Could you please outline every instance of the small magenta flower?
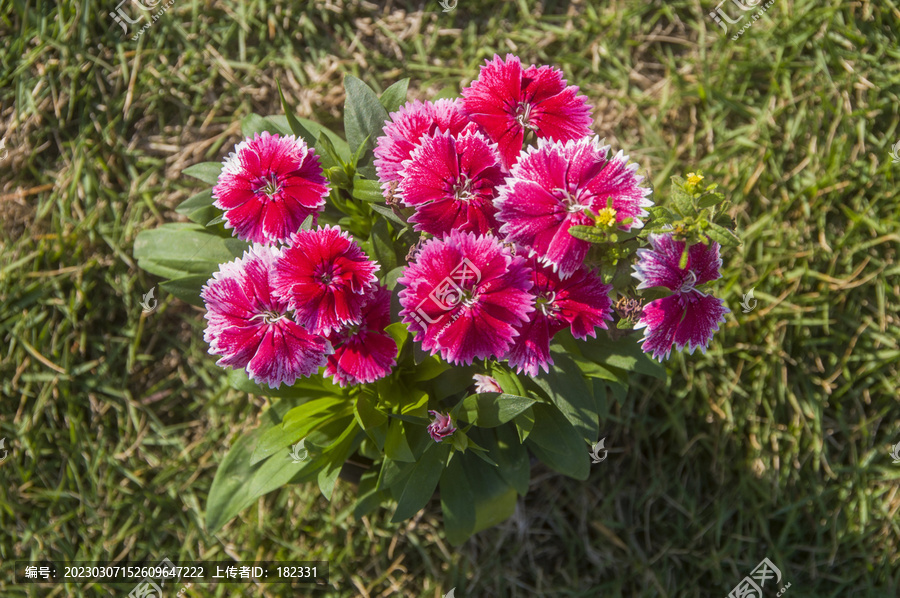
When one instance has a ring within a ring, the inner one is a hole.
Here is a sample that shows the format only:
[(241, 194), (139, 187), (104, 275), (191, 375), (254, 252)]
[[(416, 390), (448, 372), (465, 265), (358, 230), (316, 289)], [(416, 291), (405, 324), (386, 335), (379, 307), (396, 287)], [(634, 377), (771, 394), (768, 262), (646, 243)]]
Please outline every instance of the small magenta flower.
[(612, 320), (611, 310), (612, 302), (609, 296), (612, 287), (603, 283), (594, 272), (581, 268), (563, 281), (548, 267), (540, 265), (533, 257), (529, 264), (532, 268), (534, 285), (531, 292), (535, 297), (536, 312), (529, 320), (518, 327), (519, 334), (506, 358), (511, 366), (517, 369), (517, 373), (525, 372), (530, 376), (537, 376), (541, 368), (547, 373), (553, 362), (550, 352), (550, 343), (554, 335), (569, 327), (575, 338), (582, 339), (596, 336), (596, 327), (607, 329), (606, 321)]
[(488, 375), (478, 374), (474, 374), (473, 378), (475, 382), (475, 389), (476, 393), (501, 393), (503, 392), (501, 387), (496, 379)]
[(482, 67), (478, 79), (462, 91), (462, 111), (473, 121), (478, 124), (499, 147), (504, 166), (508, 168), (515, 164), (523, 147), (525, 132), (531, 130), (541, 139), (549, 138), (560, 141), (580, 138), (591, 134), (592, 119), (586, 97), (577, 95), (578, 87), (567, 85), (560, 70), (547, 66), (523, 68), (519, 58), (508, 53), (505, 62), (496, 55)]
[(239, 143), (225, 161), (217, 182), (212, 191), (215, 206), (224, 210), (225, 228), (234, 229), (234, 235), (241, 239), (262, 243), (283, 242), (296, 231), (307, 217), (322, 210), (329, 192), (328, 182), (313, 150), (303, 140), (290, 136), (284, 137), (263, 132)]
[(329, 356), (324, 375), (333, 377), (335, 382), (342, 387), (346, 386), (373, 382), (388, 375), (396, 364), (397, 344), (384, 330), (390, 323), (390, 303), (391, 295), (387, 288), (379, 284), (368, 298), (362, 309), (362, 318), (360, 324), (352, 324), (338, 331), (333, 332), (327, 337), (334, 348), (334, 354)]
[(412, 102), (408, 102), (397, 111), (390, 113), (391, 120), (384, 125), (384, 135), (378, 138), (374, 151), (375, 159), (374, 163), (378, 177), (382, 184), (383, 194), (386, 199), (396, 192), (391, 190), (401, 181), (401, 171), (403, 162), (411, 157), (413, 151), (423, 137), (440, 132), (447, 132), (454, 136), (466, 130), (476, 130), (477, 126), (466, 118), (460, 110), (461, 103), (460, 99), (443, 99), (435, 102), (417, 100)]
[(427, 426), (427, 430), (432, 439), (436, 442), (440, 442), (445, 438), (453, 434), (456, 430), (452, 423), (451, 416), (442, 414), (433, 410), (429, 410), (429, 414), (435, 418), (433, 422)]
[(634, 265), (633, 276), (640, 281), (638, 289), (662, 286), (674, 291), (673, 295), (652, 301), (645, 306), (636, 328), (644, 328), (642, 349), (660, 361), (670, 356), (673, 344), (681, 352), (687, 346), (691, 355), (698, 346), (704, 354), (709, 342), (730, 310), (724, 306), (724, 301), (697, 290), (695, 286), (720, 278), (721, 259), (718, 244), (710, 241), (709, 245), (695, 244), (688, 249), (688, 262), (684, 269), (680, 268), (680, 259), (685, 247), (685, 241), (675, 241), (670, 233), (649, 235), (652, 249), (638, 249), (639, 262)]
[[(597, 217), (609, 219), (623, 228), (642, 227), (641, 218), (649, 214), (644, 208), (653, 204), (647, 197), (652, 190), (639, 186), (644, 177), (634, 174), (638, 164), (629, 164), (621, 150), (614, 156), (609, 155), (610, 146), (600, 146), (597, 137), (564, 142), (539, 141), (537, 148), (528, 148), (499, 191), (495, 202), (499, 209), (497, 217), (503, 224), (500, 230), (507, 240), (530, 248), (563, 279), (573, 274), (584, 262), (591, 243), (571, 236), (569, 229), (575, 225), (595, 225)], [(612, 208), (606, 208), (611, 198)]]
[(444, 239), (433, 238), (425, 242), (398, 282), (406, 287), (398, 293), (402, 310), (398, 313), (425, 350), (434, 354), (439, 352), (444, 360), (454, 364), (471, 364), (473, 360), (502, 356), (507, 352), (517, 334), (515, 327), (524, 321), (534, 309), (532, 296), (528, 292), (533, 283), (523, 257), (513, 255), (496, 237), (453, 231)]
[(310, 333), (291, 319), (287, 303), (271, 294), (271, 275), (282, 250), (257, 244), (244, 253), (243, 257), (222, 265), (200, 292), (206, 306), (208, 324), (203, 337), (210, 346), (209, 353), (222, 356), (216, 364), (237, 369), (244, 368), (254, 381), (277, 389), (281, 383), (293, 384), (297, 378), (314, 375), (326, 362), (326, 356), (334, 351), (328, 340)]
[(327, 334), (351, 324), (358, 324), (362, 318), (362, 308), (375, 286), (377, 280), (375, 273), (379, 268), (348, 235), (338, 227), (327, 227), (314, 230), (299, 230), (290, 239), (290, 243), (276, 263), (273, 278), (273, 293), (289, 304), (290, 309), (294, 310), (296, 321), (315, 334)]
[(444, 237), (452, 230), (482, 234), (499, 229), (493, 202), (497, 188), (504, 179), (495, 145), (479, 132), (471, 131), (453, 137), (447, 132), (424, 137), (412, 153), (410, 159), (404, 161), (397, 190), (404, 204), (415, 207), (416, 213), (408, 219), (417, 231), (429, 233), (437, 237)]

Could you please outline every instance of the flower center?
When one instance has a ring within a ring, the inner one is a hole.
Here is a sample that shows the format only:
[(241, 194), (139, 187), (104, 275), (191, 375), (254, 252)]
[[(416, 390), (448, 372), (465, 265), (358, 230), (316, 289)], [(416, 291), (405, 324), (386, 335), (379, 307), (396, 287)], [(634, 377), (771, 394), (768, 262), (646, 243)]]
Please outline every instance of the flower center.
[(472, 189), (473, 185), (473, 181), (467, 177), (463, 175), (455, 187), (453, 191), (454, 198), (458, 201), (468, 202), (475, 198), (476, 195)]
[(516, 108), (515, 116), (517, 123), (525, 129), (536, 130), (536, 126), (530, 123), (532, 106), (529, 102), (519, 102)]
[(337, 277), (331, 264), (323, 264), (318, 267), (316, 272), (313, 277), (324, 285), (330, 286)]
[(685, 273), (687, 275), (685, 280), (680, 287), (679, 292), (683, 293), (687, 293), (694, 289), (694, 286), (698, 280), (696, 275), (693, 271), (689, 270)]
[(281, 185), (276, 174), (271, 173), (267, 176), (261, 178), (261, 186), (255, 190), (257, 192), (266, 195), (268, 199), (272, 199), (281, 189)]
[(553, 304), (557, 294), (553, 291), (548, 291), (549, 294), (542, 294), (536, 297), (536, 307), (546, 316), (551, 316), (558, 312), (559, 308)]
[(559, 192), (562, 196), (561, 200), (568, 213), (572, 213), (581, 212), (590, 206), (583, 205), (580, 201), (577, 190), (574, 197), (567, 189), (557, 188), (552, 191)]
[(271, 325), (276, 323), (282, 320), (287, 320), (286, 314), (280, 313), (270, 310), (255, 315), (249, 319), (254, 320), (261, 318), (264, 324)]

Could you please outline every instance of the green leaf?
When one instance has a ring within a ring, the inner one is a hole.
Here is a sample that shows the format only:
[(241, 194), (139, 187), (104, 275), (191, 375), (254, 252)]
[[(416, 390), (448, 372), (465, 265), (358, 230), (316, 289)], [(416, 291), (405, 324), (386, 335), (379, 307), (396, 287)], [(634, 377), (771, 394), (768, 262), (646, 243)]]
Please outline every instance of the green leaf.
[[(463, 458), (464, 468), (474, 494), (476, 521), (473, 531), (475, 533), (498, 524), (510, 517), (514, 513), (517, 498), (516, 491), (500, 475), (498, 469), (485, 463), (470, 453), (461, 454)], [(584, 457), (587, 458), (587, 450)]]
[(334, 487), (340, 472), (346, 460), (359, 444), (362, 438), (360, 430), (352, 418), (349, 425), (341, 435), (329, 448), (323, 456), (325, 462), (317, 474), (317, 482), (323, 496), (330, 501), (332, 496)]
[(220, 264), (231, 261), (243, 254), (250, 244), (237, 239), (221, 237), (196, 224), (182, 223), (167, 223), (157, 228), (141, 231), (134, 243), (134, 255), (142, 269), (161, 277), (171, 279), (203, 274), (209, 276), (218, 269)]
[(404, 345), (410, 337), (410, 335), (406, 324), (402, 322), (394, 322), (386, 327), (385, 330), (397, 344), (398, 352), (402, 350)]
[(642, 350), (634, 336), (626, 336), (614, 341), (605, 334), (595, 339), (589, 338), (579, 344), (579, 348), (585, 357), (601, 365), (609, 366), (650, 376), (664, 381), (667, 377), (666, 368), (656, 361), (650, 359)]
[(361, 428), (368, 431), (382, 425), (388, 421), (388, 416), (376, 407), (376, 398), (373, 392), (364, 390), (358, 396), (354, 406), (354, 413)]
[(588, 448), (581, 435), (558, 409), (553, 406), (542, 404), (535, 404), (532, 408), (535, 418), (534, 426), (526, 441), (527, 445), (540, 460), (559, 473), (581, 480), (588, 479), (590, 462)]
[(378, 213), (392, 221), (402, 226), (407, 226), (407, 222), (398, 215), (390, 208), (373, 202), (370, 206), (374, 211)]
[(449, 370), (451, 366), (447, 363), (439, 359), (435, 356), (430, 356), (416, 366), (413, 378), (413, 382), (421, 382), (430, 380)]
[(273, 459), (251, 466), (249, 457), (258, 438), (268, 430), (277, 425), (282, 405), (276, 404), (262, 415), (263, 422), (260, 427), (239, 438), (233, 445), (220, 464), (211, 486), (206, 505), (206, 526), (209, 533), (214, 533), (260, 496), (285, 484), (297, 475), (297, 466), (289, 459)]
[(593, 243), (603, 243), (611, 241), (605, 233), (606, 229), (594, 226), (578, 225), (569, 227), (568, 231), (571, 236), (583, 240)]
[(526, 449), (519, 441), (514, 426), (506, 425), (489, 430), (474, 430), (470, 431), (477, 440), (489, 450), (489, 455), (498, 463), (498, 472), (505, 481), (514, 488), (519, 495), (523, 496), (527, 494), (530, 481), (530, 460)]
[(251, 458), (252, 465), (294, 444), (308, 435), (314, 430), (329, 422), (338, 420), (352, 413), (352, 406), (345, 397), (325, 397), (310, 400), (290, 410), (285, 416), (281, 425), (268, 430), (260, 439)]
[(200, 296), (202, 286), (206, 284), (209, 279), (209, 275), (193, 275), (189, 276), (177, 278), (166, 281), (160, 283), (161, 288), (189, 304), (199, 307), (203, 307), (204, 303)]
[(218, 177), (222, 169), (223, 164), (219, 162), (203, 162), (188, 167), (182, 170), (182, 174), (190, 176), (209, 184), (214, 185), (218, 182)]
[(300, 123), (287, 103), (279, 83), (276, 79), (276, 83), (283, 110), (289, 127), (292, 133), (297, 136), (302, 138), (308, 145), (315, 146), (316, 136)]
[(352, 194), (356, 199), (367, 202), (380, 202), (384, 201), (380, 182), (376, 180), (358, 178), (354, 178), (353, 183)]
[(407, 440), (405, 426), (404, 422), (397, 419), (392, 418), (390, 423), (384, 448), (386, 456), (392, 460), (402, 462), (413, 462), (416, 460)]
[(222, 211), (215, 207), (213, 204), (212, 190), (208, 189), (194, 195), (180, 204), (175, 208), (176, 212), (184, 215), (194, 222), (205, 225), (211, 220), (218, 216), (222, 216)]
[(530, 408), (520, 414), (513, 420), (516, 426), (516, 429), (519, 437), (520, 443), (524, 443), (533, 429), (535, 421), (534, 414), (531, 408)]
[(360, 481), (358, 488), (358, 497), (355, 504), (353, 512), (355, 518), (359, 520), (373, 512), (380, 505), (390, 498), (389, 493), (378, 489), (377, 485), (379, 470), (370, 470), (362, 475)]
[(385, 284), (389, 290), (393, 291), (397, 284), (398, 280), (402, 275), (406, 267), (404, 264), (403, 266), (399, 266), (388, 272), (385, 276)]
[(321, 165), (323, 169), (328, 169), (337, 168), (340, 172), (346, 178), (344, 171), (344, 161), (337, 151), (329, 136), (324, 132), (320, 132), (315, 142), (316, 154), (321, 158)]
[(524, 387), (516, 375), (512, 371), (498, 363), (495, 363), (492, 368), (491, 375), (499, 384), (504, 393), (520, 396), (525, 396), (526, 392)]
[(405, 103), (407, 95), (407, 90), (410, 79), (406, 78), (396, 82), (383, 92), (379, 99), (381, 104), (388, 113), (397, 111), (401, 105)]
[(671, 188), (671, 200), (676, 210), (683, 216), (689, 216), (693, 214), (695, 210), (692, 196), (682, 187), (675, 181), (676, 177), (672, 177), (673, 182)]
[(467, 390), (474, 385), (473, 375), (476, 368), (469, 366), (454, 366), (442, 373), (427, 384), (422, 386), (429, 389), (429, 393), (434, 400), (439, 401), (456, 394)]
[(391, 520), (392, 523), (400, 522), (413, 516), (426, 505), (433, 495), (440, 479), (450, 450), (450, 443), (433, 443), (425, 449), (421, 457), (417, 460), (404, 485), (399, 488), (399, 495), (397, 508)]
[(370, 149), (374, 145), (374, 141), (383, 134), (384, 123), (389, 119), (387, 112), (372, 89), (361, 80), (351, 75), (346, 75), (344, 79), (344, 87), (346, 92), (344, 121), (347, 139), (351, 152), (355, 152), (365, 141)]
[(718, 243), (723, 247), (739, 247), (742, 243), (740, 238), (728, 229), (717, 224), (710, 222), (707, 229), (704, 231), (709, 237), (709, 238)]
[(398, 261), (395, 248), (395, 244), (388, 230), (388, 226), (386, 221), (382, 219), (378, 219), (372, 227), (369, 240), (370, 240), (375, 257), (384, 271), (390, 271), (398, 266)]
[(714, 192), (712, 193), (707, 193), (701, 196), (698, 203), (698, 207), (701, 209), (708, 208), (719, 204), (723, 202), (725, 198), (724, 194)]
[(527, 397), (508, 394), (488, 393), (471, 395), (463, 400), (459, 415), (460, 419), (483, 428), (491, 428), (499, 426), (511, 420), (534, 404), (535, 400)]
[(256, 114), (249, 114), (241, 120), (241, 124), (242, 134), (245, 138), (254, 136), (263, 132), (269, 132), (270, 134), (285, 135), (290, 135), (291, 133), (289, 126), (285, 127), (270, 119)]
[(454, 453), (448, 465), (443, 471), (440, 481), (440, 495), (444, 526), (448, 541), (454, 546), (459, 546), (469, 538), (474, 531), (476, 520), (475, 495), (463, 464), (464, 458), (462, 453)]
[(574, 362), (565, 355), (556, 352), (553, 356), (555, 362), (546, 376), (546, 381), (541, 377), (537, 377), (532, 380), (545, 391), (559, 410), (579, 432), (587, 442), (595, 442), (599, 433), (599, 423), (592, 393)]

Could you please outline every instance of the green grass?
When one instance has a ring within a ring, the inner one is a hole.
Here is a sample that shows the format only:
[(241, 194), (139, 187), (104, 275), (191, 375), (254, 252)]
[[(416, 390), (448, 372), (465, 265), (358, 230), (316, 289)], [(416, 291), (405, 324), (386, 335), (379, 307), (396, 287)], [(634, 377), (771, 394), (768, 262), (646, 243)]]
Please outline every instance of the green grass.
[[(130, 586), (14, 586), (10, 569), (13, 560), (330, 560), (332, 589), (318, 596), (439, 596), (456, 586), (456, 596), (724, 596), (765, 556), (793, 583), (785, 596), (895, 596), (900, 588), (899, 479), (887, 451), (900, 439), (900, 341), (900, 204), (890, 146), (900, 139), (900, 4), (779, 1), (736, 42), (707, 17), (713, 2), (620, 3), (460, 1), (455, 11), (443, 14), (438, 3), (288, 2), (179, 0), (135, 43), (107, 16), (117, 2), (60, 3), (0, 0), (0, 128), (10, 154), (0, 163), (0, 430), (11, 453), (0, 469), (0, 596), (125, 596)], [(391, 525), (386, 511), (357, 523), (349, 512), (353, 488), (340, 484), (331, 504), (308, 486), (270, 494), (213, 538), (202, 529), (203, 504), (218, 463), (236, 437), (254, 426), (265, 400), (229, 390), (202, 342), (202, 312), (163, 294), (156, 312), (141, 315), (140, 296), (159, 282), (136, 268), (131, 252), (138, 231), (178, 219), (172, 208), (195, 188), (179, 171), (192, 163), (222, 159), (239, 139), (237, 120), (250, 112), (280, 114), (275, 79), (302, 115), (339, 127), (343, 73), (356, 74), (378, 89), (409, 75), (412, 97), (431, 98), (442, 86), (467, 83), (496, 51), (560, 67), (595, 105), (596, 131), (647, 168), (660, 191), (671, 174), (699, 168), (731, 198), (744, 246), (728, 254), (717, 292), (734, 312), (706, 354), (673, 358), (669, 383), (640, 382), (622, 405), (610, 405), (601, 426), (611, 454), (583, 484), (538, 468), (514, 518), (455, 549), (442, 539), (439, 508), (425, 510), (408, 525)], [(195, 585), (193, 596), (231, 596), (239, 590)], [(759, 307), (745, 315), (738, 304), (753, 287)], [(275, 597), (290, 595), (272, 584), (244, 594)]]

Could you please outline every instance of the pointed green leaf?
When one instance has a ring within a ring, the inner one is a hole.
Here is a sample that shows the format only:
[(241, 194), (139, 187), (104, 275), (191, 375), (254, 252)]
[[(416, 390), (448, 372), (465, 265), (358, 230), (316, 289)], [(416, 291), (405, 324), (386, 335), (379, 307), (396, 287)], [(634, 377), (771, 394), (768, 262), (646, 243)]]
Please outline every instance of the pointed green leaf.
[(351, 75), (346, 75), (344, 79), (344, 87), (346, 92), (344, 121), (347, 138), (351, 151), (355, 152), (364, 142), (368, 136), (369, 147), (374, 146), (374, 140), (383, 134), (383, 127), (389, 117), (387, 112), (372, 89), (361, 80)]
[(283, 110), (289, 127), (293, 134), (301, 138), (310, 146), (315, 146), (316, 136), (305, 127), (301, 123), (294, 114), (292, 109), (287, 104), (287, 102), (280, 86), (280, 82), (276, 81), (276, 83)]
[(191, 305), (199, 307), (203, 307), (204, 303), (200, 296), (201, 289), (209, 280), (209, 276), (205, 275), (193, 275), (189, 276), (177, 278), (159, 283), (162, 289)]
[(532, 407), (535, 417), (534, 426), (526, 441), (527, 446), (540, 460), (559, 473), (581, 480), (588, 479), (590, 464), (588, 446), (580, 434), (556, 407), (543, 404), (536, 404)]
[(602, 243), (609, 242), (611, 239), (605, 234), (606, 229), (594, 226), (578, 225), (569, 227), (568, 231), (571, 236), (583, 240), (593, 243)]
[(203, 162), (188, 167), (182, 170), (182, 174), (190, 176), (208, 184), (214, 185), (218, 182), (218, 177), (224, 165), (219, 162)]
[(222, 214), (221, 210), (213, 206), (213, 200), (211, 188), (194, 195), (180, 204), (175, 208), (176, 212), (185, 215), (192, 221), (204, 225), (212, 219)]
[(433, 495), (442, 474), (450, 449), (450, 443), (440, 442), (442, 443), (433, 443), (427, 447), (422, 455), (416, 462), (405, 485), (400, 489), (397, 508), (391, 520), (393, 524), (413, 516), (426, 505)]
[(469, 538), (474, 531), (476, 520), (475, 495), (463, 464), (464, 459), (462, 453), (454, 453), (448, 465), (443, 471), (440, 481), (440, 495), (444, 526), (448, 541), (454, 546), (459, 546)]
[(397, 419), (392, 418), (389, 427), (384, 449), (386, 456), (392, 460), (402, 462), (413, 462), (416, 460), (407, 440), (405, 427), (403, 422)]
[(345, 397), (325, 397), (310, 400), (289, 411), (285, 416), (281, 426), (277, 426), (266, 432), (260, 439), (251, 458), (252, 465), (294, 444), (314, 430), (327, 423), (344, 417), (352, 413), (352, 406)]
[(739, 247), (742, 243), (740, 238), (728, 229), (714, 223), (709, 223), (708, 228), (704, 231), (709, 237), (709, 238), (718, 243), (723, 247)]
[(383, 202), (385, 198), (383, 195), (380, 182), (376, 180), (358, 178), (354, 178), (353, 183), (352, 194), (356, 199), (367, 202)]
[(534, 404), (535, 400), (527, 397), (508, 394), (492, 393), (472, 394), (463, 400), (459, 415), (462, 420), (483, 428), (491, 428), (499, 426), (511, 420)]
[(390, 113), (398, 110), (400, 106), (406, 102), (407, 90), (410, 79), (406, 78), (396, 82), (383, 92), (379, 99), (386, 112)]

